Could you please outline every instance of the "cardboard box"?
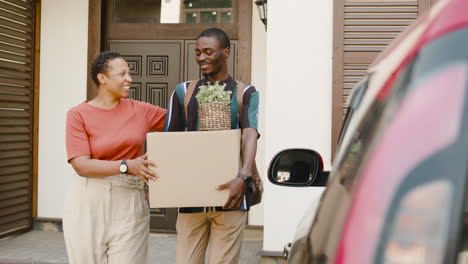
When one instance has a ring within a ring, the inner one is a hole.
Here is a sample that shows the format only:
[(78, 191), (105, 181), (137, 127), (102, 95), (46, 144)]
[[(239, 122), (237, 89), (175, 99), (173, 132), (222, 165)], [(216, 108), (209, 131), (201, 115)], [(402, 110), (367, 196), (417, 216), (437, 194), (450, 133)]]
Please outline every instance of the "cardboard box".
[(191, 132), (156, 132), (147, 134), (147, 149), (148, 159), (155, 161), (157, 165), (154, 169), (159, 177), (154, 181), (150, 181), (149, 188), (150, 208), (189, 207), (223, 206), (229, 195), (229, 189), (221, 190), (216, 190), (216, 187), (231, 180), (238, 174), (240, 162), (240, 141), (241, 133), (238, 129), (234, 130)]

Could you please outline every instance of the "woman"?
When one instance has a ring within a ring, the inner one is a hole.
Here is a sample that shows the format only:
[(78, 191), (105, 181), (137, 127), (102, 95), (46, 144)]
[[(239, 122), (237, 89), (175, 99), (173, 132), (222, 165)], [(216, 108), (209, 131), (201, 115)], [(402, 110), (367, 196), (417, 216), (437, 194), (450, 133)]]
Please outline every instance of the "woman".
[(143, 151), (146, 133), (150, 131), (162, 131), (167, 110), (146, 103), (128, 99), (130, 85), (132, 81), (127, 63), (118, 52), (102, 52), (94, 60), (91, 71), (93, 80), (98, 86), (98, 95), (90, 101), (86, 101), (74, 107), (67, 113), (66, 138), (68, 161), (79, 176), (74, 175), (71, 190), (66, 198), (63, 219), (64, 235), (70, 263), (86, 264), (103, 263), (113, 264), (120, 263), (147, 263), (147, 255), (149, 224), (149, 210), (145, 195), (145, 183), (156, 178), (155, 173), (147, 166), (155, 166), (155, 162), (147, 160)]

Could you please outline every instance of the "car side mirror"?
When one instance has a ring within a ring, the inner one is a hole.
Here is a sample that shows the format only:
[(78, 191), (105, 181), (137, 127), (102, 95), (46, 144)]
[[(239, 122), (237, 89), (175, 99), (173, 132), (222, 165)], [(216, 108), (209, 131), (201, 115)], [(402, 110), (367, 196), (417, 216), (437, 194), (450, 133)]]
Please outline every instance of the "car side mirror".
[(314, 150), (304, 149), (288, 149), (280, 152), (273, 158), (269, 166), (268, 173), (268, 178), (271, 183), (278, 185), (302, 187), (309, 186), (326, 186), (328, 179), (328, 172), (323, 172), (323, 161), (321, 155)]

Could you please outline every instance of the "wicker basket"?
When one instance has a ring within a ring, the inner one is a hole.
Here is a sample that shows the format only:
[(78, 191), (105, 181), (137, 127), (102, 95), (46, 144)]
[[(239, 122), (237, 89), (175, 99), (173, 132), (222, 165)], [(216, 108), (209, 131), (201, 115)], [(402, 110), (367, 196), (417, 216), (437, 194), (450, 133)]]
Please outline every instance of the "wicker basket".
[(200, 104), (199, 107), (200, 131), (226, 130), (231, 129), (231, 110), (229, 101), (224, 103), (214, 103)]

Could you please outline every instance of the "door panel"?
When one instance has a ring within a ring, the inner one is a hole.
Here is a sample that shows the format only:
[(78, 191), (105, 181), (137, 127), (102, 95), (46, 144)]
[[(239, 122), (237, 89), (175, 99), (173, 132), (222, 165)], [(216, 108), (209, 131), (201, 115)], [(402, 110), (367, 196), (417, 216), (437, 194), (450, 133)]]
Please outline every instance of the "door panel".
[[(111, 50), (116, 51), (122, 54), (128, 63), (133, 82), (132, 83), (129, 97), (133, 99), (147, 102), (167, 109), (168, 97), (171, 95), (177, 84), (181, 82), (181, 78), (183, 74), (182, 62), (184, 41), (110, 41), (109, 46)], [(150, 209), (151, 216), (150, 225), (151, 230), (175, 230), (175, 226), (177, 215), (177, 209), (173, 208), (167, 209)]]
[(182, 72), (182, 59), (183, 41), (111, 41), (109, 46), (111, 50), (120, 52), (128, 62), (131, 74), (133, 80), (129, 97), (134, 99), (143, 101), (166, 108), (168, 96), (173, 92), (177, 84), (181, 82)]

